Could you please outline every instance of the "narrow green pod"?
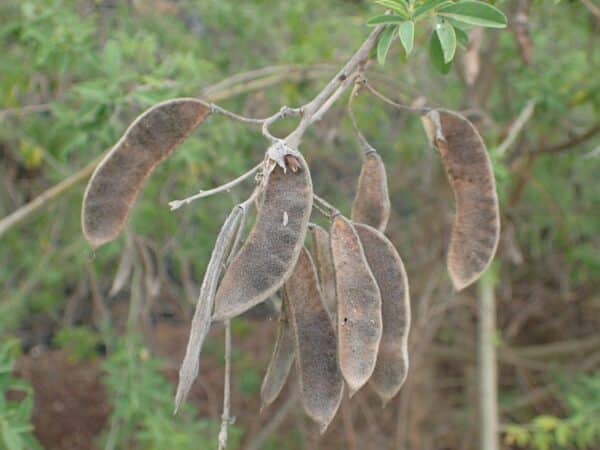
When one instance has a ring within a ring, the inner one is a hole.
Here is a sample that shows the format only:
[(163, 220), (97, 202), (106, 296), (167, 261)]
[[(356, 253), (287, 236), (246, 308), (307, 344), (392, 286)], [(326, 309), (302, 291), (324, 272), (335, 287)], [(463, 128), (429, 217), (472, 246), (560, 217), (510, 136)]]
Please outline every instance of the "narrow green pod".
[(320, 432), (324, 432), (335, 415), (341, 402), (343, 390), (343, 381), (337, 361), (336, 338), (333, 326), (321, 296), (315, 267), (308, 251), (303, 247), (291, 276), (285, 284), (284, 288), (295, 334), (296, 350), (296, 359), (304, 409), (309, 416), (320, 424)]
[[(278, 324), (277, 337), (275, 343), (274, 349), (261, 386), (261, 410), (275, 401), (279, 395), (288, 377), (293, 362), (295, 358), (295, 348), (296, 344), (294, 331), (289, 314), (287, 302), (283, 300)], [(285, 292), (282, 296), (285, 297)]]
[[(312, 183), (308, 167), (302, 155), (285, 157), (290, 169), (285, 171), (278, 165), (266, 176), (256, 221), (246, 241), (226, 271), (216, 294), (214, 320), (225, 320), (241, 314), (253, 306), (266, 300), (280, 288), (292, 272), (305, 238), (313, 200)], [(290, 163), (293, 159), (293, 168)]]
[(333, 221), (330, 232), (333, 261), (335, 269), (337, 304), (338, 353), (341, 371), (350, 389), (350, 397), (366, 383), (374, 371), (382, 333), (382, 308), (380, 292), (375, 278), (369, 266), (359, 237), (351, 222), (339, 214)]
[(411, 319), (411, 313), (408, 281), (403, 262), (393, 244), (379, 231), (367, 225), (361, 224), (353, 224), (360, 238), (368, 263), (380, 289), (382, 305), (383, 331), (376, 366), (370, 381), (371, 386), (385, 404), (398, 393), (405, 380), (409, 366), (409, 362), (407, 345)]
[(352, 221), (356, 223), (365, 223), (381, 231), (384, 231), (389, 220), (391, 208), (387, 182), (387, 177), (384, 164), (380, 156), (374, 151), (365, 154), (358, 182), (357, 192), (352, 206), (351, 217)]
[(335, 271), (332, 258), (331, 251), (329, 233), (321, 227), (315, 224), (311, 224), (309, 228), (312, 239), (312, 252), (319, 277), (322, 296), (325, 304), (334, 324), (337, 311), (335, 285)]
[(447, 258), (447, 266), (455, 288), (460, 290), (475, 282), (489, 266), (495, 254), (498, 245), (500, 229), (499, 209), (493, 170), (484, 142), (473, 124), (459, 114), (444, 110), (434, 110), (422, 117), (429, 139), (439, 152), (450, 184), (454, 193), (456, 204), (456, 211)]
[(134, 121), (120, 140), (98, 165), (89, 182), (84, 195), (82, 210), (82, 228), (85, 237), (95, 248), (116, 238), (123, 227), (145, 181), (159, 163), (166, 159), (207, 117), (211, 111), (207, 104), (199, 100), (191, 98), (183, 98), (160, 103), (145, 112)]

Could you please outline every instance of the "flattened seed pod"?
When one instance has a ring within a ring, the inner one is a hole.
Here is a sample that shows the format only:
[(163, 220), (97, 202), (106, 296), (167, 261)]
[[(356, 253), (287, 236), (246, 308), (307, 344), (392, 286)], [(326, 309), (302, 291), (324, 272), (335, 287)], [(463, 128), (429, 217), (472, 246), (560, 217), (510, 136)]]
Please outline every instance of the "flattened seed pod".
[(407, 345), (411, 317), (408, 281), (403, 263), (393, 244), (379, 231), (367, 225), (361, 224), (354, 224), (361, 241), (368, 263), (380, 289), (382, 304), (383, 332), (375, 369), (369, 383), (385, 404), (398, 393), (406, 378), (409, 363)]
[(296, 347), (296, 359), (304, 409), (309, 416), (321, 425), (320, 432), (324, 432), (335, 415), (341, 402), (343, 390), (343, 381), (339, 369), (336, 352), (336, 336), (328, 313), (322, 300), (315, 267), (308, 251), (304, 247), (301, 251), (293, 273), (284, 286), (295, 335)]
[(463, 289), (478, 279), (491, 263), (498, 245), (500, 227), (498, 201), (493, 170), (483, 140), (473, 125), (465, 118), (453, 112), (442, 110), (434, 110), (421, 117), (430, 140), (440, 153), (456, 202), (456, 212), (447, 259), (448, 268), (454, 285), (457, 290)]
[(329, 235), (328, 231), (317, 225), (313, 224), (309, 227), (312, 238), (312, 246), (315, 263), (319, 277), (323, 299), (332, 320), (335, 324), (336, 311), (335, 272), (332, 259)]
[(285, 172), (278, 166), (267, 176), (256, 221), (246, 241), (226, 271), (216, 294), (214, 320), (224, 320), (238, 315), (273, 295), (291, 274), (303, 244), (312, 207), (313, 195), (310, 173), (305, 161), (299, 153), (297, 157), (286, 157), (287, 161), (294, 158), (298, 165), (296, 172), (290, 169)]
[(337, 216), (333, 221), (330, 232), (332, 253), (335, 270), (337, 304), (338, 353), (341, 371), (350, 389), (350, 397), (369, 380), (375, 367), (382, 331), (381, 295), (374, 276), (370, 269), (358, 235), (350, 221), (342, 216)]
[(375, 152), (369, 152), (365, 156), (358, 182), (357, 192), (352, 206), (351, 217), (352, 221), (356, 223), (365, 223), (381, 231), (385, 231), (390, 215), (390, 200), (388, 192), (387, 179), (384, 163), (379, 155)]
[(156, 166), (170, 155), (205, 119), (210, 113), (210, 108), (205, 102), (191, 98), (182, 98), (161, 103), (149, 109), (134, 121), (120, 140), (98, 165), (89, 182), (84, 195), (82, 211), (82, 225), (84, 236), (95, 248), (116, 238), (126, 221), (132, 206), (147, 177), (152, 173)]
[(261, 390), (261, 410), (276, 400), (284, 385), (288, 376), (295, 357), (295, 335), (287, 309), (288, 307), (285, 300), (283, 300), (278, 326), (277, 336), (272, 356), (262, 383)]

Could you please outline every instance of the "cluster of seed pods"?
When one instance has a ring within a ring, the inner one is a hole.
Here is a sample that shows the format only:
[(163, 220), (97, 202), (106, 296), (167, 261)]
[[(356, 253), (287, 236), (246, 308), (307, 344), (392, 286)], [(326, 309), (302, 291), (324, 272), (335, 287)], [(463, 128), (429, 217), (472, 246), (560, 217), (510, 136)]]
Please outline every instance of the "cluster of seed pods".
[[(350, 219), (333, 210), (329, 216), (330, 231), (310, 222), (314, 196), (309, 166), (300, 153), (291, 149), (276, 161), (266, 158), (255, 196), (234, 208), (222, 227), (205, 274), (180, 375), (175, 407), (180, 407), (198, 373), (200, 352), (212, 321), (229, 320), (276, 295), (282, 300), (276, 342), (261, 388), (262, 406), (266, 407), (278, 397), (294, 365), (305, 412), (325, 431), (336, 413), (346, 384), (351, 396), (368, 383), (384, 405), (399, 392), (406, 378), (408, 369), (408, 336), (411, 318), (408, 280), (403, 262), (393, 244), (384, 234), (390, 217), (390, 204), (385, 167), (382, 158), (371, 148), (365, 154)], [(83, 200), (82, 221), (84, 235), (95, 248), (113, 239), (119, 234), (146, 179), (158, 164), (171, 154), (212, 112), (208, 105), (196, 99), (178, 99), (156, 105), (138, 118), (100, 164), (90, 180)], [(456, 214), (448, 254), (448, 269), (455, 288), (461, 289), (474, 282), (486, 269), (495, 253), (499, 231), (499, 214), (492, 169), (483, 141), (473, 126), (463, 116), (444, 110), (432, 110), (422, 117), (429, 138), (440, 154), (456, 199)], [(256, 220), (247, 237), (243, 238), (246, 209), (255, 198), (257, 209)], [(310, 251), (304, 245), (309, 235)]]

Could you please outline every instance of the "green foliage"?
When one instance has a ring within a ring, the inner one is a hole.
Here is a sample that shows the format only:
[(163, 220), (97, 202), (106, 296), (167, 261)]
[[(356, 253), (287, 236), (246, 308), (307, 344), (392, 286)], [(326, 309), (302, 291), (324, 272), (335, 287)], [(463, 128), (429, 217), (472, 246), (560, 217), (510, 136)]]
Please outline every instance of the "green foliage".
[(101, 342), (100, 337), (92, 330), (88, 327), (82, 325), (81, 327), (63, 328), (58, 331), (54, 338), (54, 344), (63, 349), (68, 353), (69, 357), (72, 361), (77, 361), (90, 359), (96, 356), (98, 351), (98, 347)]
[(455, 55), (457, 41), (463, 46), (467, 45), (469, 39), (464, 29), (473, 26), (492, 28), (505, 28), (507, 24), (507, 18), (501, 11), (488, 3), (482, 1), (460, 0), (454, 2), (447, 0), (376, 0), (376, 3), (392, 11), (393, 13), (371, 17), (367, 22), (368, 26), (387, 25), (379, 39), (377, 54), (379, 63), (383, 66), (395, 34), (397, 34), (407, 56), (412, 52), (416, 23), (429, 18), (434, 21), (433, 31), (430, 38), (430, 46), (429, 53), (433, 66), (442, 74), (448, 74)]
[[(33, 393), (31, 387), (23, 381), (15, 379), (12, 374), (14, 364), (19, 352), (19, 344), (17, 340), (8, 339), (0, 344), (0, 450), (34, 450), (40, 448), (32, 433), (33, 428), (30, 422), (33, 406)], [(18, 396), (21, 400), (8, 400), (7, 395)]]
[(506, 428), (505, 442), (510, 445), (515, 444), (519, 447), (537, 450), (565, 450), (573, 448), (580, 450), (598, 448), (600, 442), (600, 374), (594, 375), (582, 375), (573, 380), (561, 383), (560, 390), (562, 399), (565, 406), (565, 417), (561, 418), (543, 414), (535, 417), (530, 424), (522, 425), (511, 425)]
[[(220, 422), (199, 418), (191, 406), (185, 406), (178, 412), (177, 416), (173, 416), (173, 387), (160, 371), (164, 363), (150, 355), (148, 349), (143, 346), (141, 336), (129, 335), (122, 338), (114, 339), (109, 347), (109, 352), (104, 364), (106, 375), (104, 379), (113, 408), (109, 427), (102, 439), (104, 449), (147, 449), (152, 450), (202, 448), (212, 448), (217, 438)], [(240, 429), (234, 426), (229, 426), (229, 440), (232, 449), (237, 448), (241, 433)]]

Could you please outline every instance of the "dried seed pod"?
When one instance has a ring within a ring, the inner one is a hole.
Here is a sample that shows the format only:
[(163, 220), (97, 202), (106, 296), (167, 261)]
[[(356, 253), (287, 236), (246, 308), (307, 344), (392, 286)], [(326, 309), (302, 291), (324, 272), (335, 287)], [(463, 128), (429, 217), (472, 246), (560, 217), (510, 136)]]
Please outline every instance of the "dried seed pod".
[(209, 331), (211, 323), (211, 317), (218, 280), (230, 248), (236, 237), (245, 217), (245, 209), (238, 204), (232, 211), (226, 219), (219, 233), (206, 270), (192, 321), (189, 338), (184, 359), (179, 371), (179, 380), (175, 400), (175, 413), (184, 401), (192, 385), (198, 374), (199, 366), (199, 358), (204, 340)]
[(332, 320), (335, 324), (336, 311), (335, 272), (331, 252), (329, 233), (321, 227), (312, 223), (309, 227), (312, 238), (312, 245), (314, 260), (319, 277), (322, 295), (325, 304)]
[(305, 160), (298, 154), (295, 161), (298, 165), (297, 171), (285, 170), (277, 165), (266, 177), (256, 221), (246, 241), (225, 273), (216, 295), (214, 320), (224, 320), (240, 314), (274, 294), (291, 274), (303, 244), (312, 207), (313, 195), (310, 173)]
[[(262, 383), (261, 390), (261, 410), (276, 400), (284, 385), (288, 376), (295, 357), (295, 337), (289, 314), (287, 310), (287, 302), (283, 300), (279, 319), (277, 336), (272, 356)], [(282, 291), (282, 298), (286, 294)]]
[(361, 224), (354, 224), (362, 244), (369, 265), (376, 280), (381, 293), (382, 305), (383, 332), (376, 364), (370, 383), (385, 405), (392, 398), (396, 395), (405, 381), (409, 364), (407, 347), (411, 316), (408, 281), (403, 263), (393, 244), (379, 231), (367, 225)]
[(333, 221), (330, 232), (333, 261), (335, 269), (337, 304), (338, 352), (341, 371), (350, 389), (350, 397), (366, 383), (372, 374), (375, 367), (382, 331), (381, 295), (374, 276), (370, 269), (361, 243), (357, 233), (348, 219), (338, 215)]
[(315, 267), (308, 251), (303, 248), (291, 276), (285, 284), (284, 288), (295, 334), (296, 350), (296, 359), (304, 409), (309, 416), (320, 424), (322, 434), (326, 429), (338, 410), (342, 398), (343, 382), (337, 361), (336, 338), (333, 326), (321, 296)]
[(351, 217), (352, 221), (356, 223), (364, 223), (374, 227), (381, 231), (385, 231), (390, 215), (390, 200), (388, 192), (387, 179), (384, 163), (381, 158), (375, 151), (366, 154), (364, 159), (359, 178), (357, 192), (352, 206)]
[(432, 110), (422, 118), (429, 138), (439, 152), (456, 200), (456, 214), (452, 232), (447, 261), (448, 268), (454, 285), (457, 290), (463, 289), (478, 279), (491, 263), (498, 245), (500, 227), (498, 201), (493, 171), (489, 157), (482, 139), (475, 127), (466, 119), (456, 113), (444, 110)]
[(98, 165), (89, 182), (83, 199), (82, 216), (82, 225), (84, 236), (95, 247), (112, 240), (119, 234), (146, 179), (160, 162), (167, 158), (205, 119), (210, 113), (210, 107), (202, 101), (190, 98), (172, 100), (158, 104), (145, 112), (134, 121), (120, 140)]

